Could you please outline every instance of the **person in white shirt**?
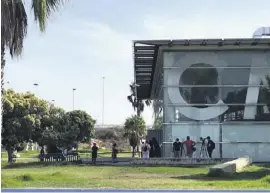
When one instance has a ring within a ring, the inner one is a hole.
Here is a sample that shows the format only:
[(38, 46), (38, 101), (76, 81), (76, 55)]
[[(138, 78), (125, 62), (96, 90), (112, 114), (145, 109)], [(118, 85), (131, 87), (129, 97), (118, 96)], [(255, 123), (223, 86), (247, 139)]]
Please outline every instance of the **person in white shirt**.
[(141, 152), (142, 150), (142, 155), (143, 159), (149, 159), (150, 147), (150, 146), (146, 140), (145, 144), (143, 141), (142, 143), (142, 147)]

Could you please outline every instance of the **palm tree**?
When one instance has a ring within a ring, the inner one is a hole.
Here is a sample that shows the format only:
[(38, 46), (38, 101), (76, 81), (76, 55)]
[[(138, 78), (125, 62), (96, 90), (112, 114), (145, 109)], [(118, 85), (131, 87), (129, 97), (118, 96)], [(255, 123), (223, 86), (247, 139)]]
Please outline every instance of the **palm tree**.
[(134, 111), (136, 110), (137, 112), (137, 116), (140, 117), (142, 112), (143, 112), (144, 108), (144, 104), (146, 104), (148, 107), (151, 103), (151, 101), (149, 100), (143, 100), (137, 99), (136, 94), (136, 85), (137, 84), (133, 83), (128, 86), (130, 86), (130, 90), (131, 94), (128, 96), (127, 97), (127, 98), (132, 105), (134, 109)]
[[(20, 56), (22, 52), (23, 48), (24, 39), (27, 34), (27, 28), (28, 18), (25, 9), (25, 5), (24, 0), (1, 0), (1, 78), (2, 92), (3, 94), (4, 78), (4, 68), (6, 64), (5, 57), (5, 48), (9, 49), (10, 54), (12, 58), (15, 56)], [(56, 11), (60, 5), (65, 1), (63, 0), (32, 0), (31, 5), (33, 12), (35, 21), (38, 23), (40, 31), (45, 32), (47, 20), (50, 15), (52, 11)]]
[(146, 134), (146, 125), (144, 119), (139, 116), (134, 115), (126, 119), (124, 126), (124, 137), (128, 139), (129, 139), (130, 146), (132, 147), (132, 157), (136, 156), (135, 155), (135, 150), (136, 146), (138, 149), (139, 145), (139, 139)]
[(160, 115), (163, 109), (163, 100), (154, 100), (152, 103), (153, 110), (153, 114), (154, 118), (160, 117)]

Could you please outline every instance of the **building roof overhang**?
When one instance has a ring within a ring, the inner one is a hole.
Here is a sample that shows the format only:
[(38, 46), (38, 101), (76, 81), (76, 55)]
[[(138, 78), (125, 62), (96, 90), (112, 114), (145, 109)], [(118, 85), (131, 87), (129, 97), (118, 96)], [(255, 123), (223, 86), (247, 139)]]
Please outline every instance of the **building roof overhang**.
[(139, 40), (133, 41), (134, 69), (134, 76), (136, 87), (136, 95), (139, 100), (150, 99), (153, 97), (151, 95), (153, 86), (156, 67), (158, 62), (158, 58), (162, 51), (175, 51), (208, 50), (233, 50), (246, 49), (250, 50), (257, 49), (270, 49), (270, 39), (266, 38), (260, 39), (249, 38), (247, 39), (204, 39), (182, 40)]

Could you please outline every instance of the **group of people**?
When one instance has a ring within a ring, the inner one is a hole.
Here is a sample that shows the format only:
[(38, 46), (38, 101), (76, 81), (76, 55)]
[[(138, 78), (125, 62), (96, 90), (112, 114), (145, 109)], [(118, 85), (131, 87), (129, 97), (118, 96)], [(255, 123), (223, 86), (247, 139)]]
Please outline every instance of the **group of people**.
[[(190, 136), (187, 136), (185, 141), (181, 142), (180, 141), (178, 137), (173, 144), (173, 153), (175, 158), (179, 158), (184, 155), (190, 158), (192, 158), (193, 154), (196, 150), (196, 142), (190, 139)], [(157, 157), (161, 157), (161, 148), (158, 142), (154, 136), (151, 140), (143, 142), (142, 141), (141, 152), (141, 156), (143, 159), (147, 159)], [(207, 145), (206, 146), (207, 151), (209, 158), (212, 158), (212, 154), (214, 149), (215, 149), (215, 144), (211, 139), (209, 135), (206, 139), (207, 139), (207, 143), (205, 144), (204, 139), (203, 141), (203, 145)], [(99, 149), (96, 143), (93, 143), (93, 146), (91, 147), (92, 153), (92, 163), (96, 165), (97, 153)], [(112, 146), (112, 153), (111, 158), (112, 156), (112, 162), (115, 163), (117, 162), (117, 156), (118, 152), (117, 145), (115, 142)]]
[[(97, 153), (99, 149), (96, 143), (93, 143), (93, 145), (91, 149), (92, 151), (92, 164), (96, 164), (97, 157)], [(117, 162), (117, 158), (118, 150), (117, 145), (115, 142), (112, 146), (112, 152), (111, 159), (112, 157), (112, 162), (115, 163)]]
[(161, 149), (159, 144), (155, 137), (153, 137), (152, 140), (147, 141), (143, 142), (142, 141), (141, 152), (141, 157), (145, 159), (147, 159), (157, 157), (161, 157)]
[[(185, 141), (181, 143), (177, 137), (176, 141), (173, 144), (173, 153), (175, 158), (179, 158), (184, 155), (190, 158), (192, 158), (193, 154), (196, 150), (196, 142), (190, 139), (190, 136), (187, 136)], [(206, 145), (206, 147), (209, 158), (212, 158), (212, 154), (214, 149), (215, 149), (215, 144), (211, 139), (209, 135), (206, 139), (207, 139), (207, 144), (203, 144), (204, 145)], [(204, 143), (204, 141), (202, 142)]]

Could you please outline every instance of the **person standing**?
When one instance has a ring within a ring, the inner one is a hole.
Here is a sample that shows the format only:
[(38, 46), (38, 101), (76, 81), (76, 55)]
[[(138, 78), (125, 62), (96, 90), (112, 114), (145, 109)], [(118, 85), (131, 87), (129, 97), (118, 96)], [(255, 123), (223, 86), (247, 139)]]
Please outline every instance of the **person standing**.
[(43, 145), (40, 151), (40, 161), (43, 162), (44, 161), (45, 153), (44, 147)]
[(113, 163), (117, 163), (117, 156), (118, 152), (117, 145), (115, 142), (112, 147), (112, 161)]
[(184, 140), (184, 144), (186, 145), (186, 153), (189, 158), (192, 158), (193, 153), (196, 149), (195, 146), (195, 142), (191, 140), (189, 136), (188, 135), (185, 142)]
[(95, 144), (97, 143), (93, 143), (92, 150), (92, 164), (96, 164), (97, 155), (98, 149), (97, 145)]
[(207, 151), (210, 159), (211, 157), (212, 159), (212, 155), (214, 148), (215, 150), (215, 144), (211, 139), (209, 135), (207, 138)]
[(160, 146), (156, 138), (154, 137), (153, 136), (152, 140), (154, 148), (154, 157), (161, 157), (161, 153)]
[(155, 147), (154, 149), (154, 144), (152, 140), (149, 140), (150, 151), (149, 152), (149, 157), (152, 158), (154, 157)]
[(175, 142), (173, 144), (173, 148), (174, 158), (180, 158), (181, 145), (181, 141), (180, 143), (179, 138), (177, 138)]
[(150, 146), (146, 140), (145, 144), (143, 141), (142, 150), (143, 159), (149, 159), (149, 156)]

